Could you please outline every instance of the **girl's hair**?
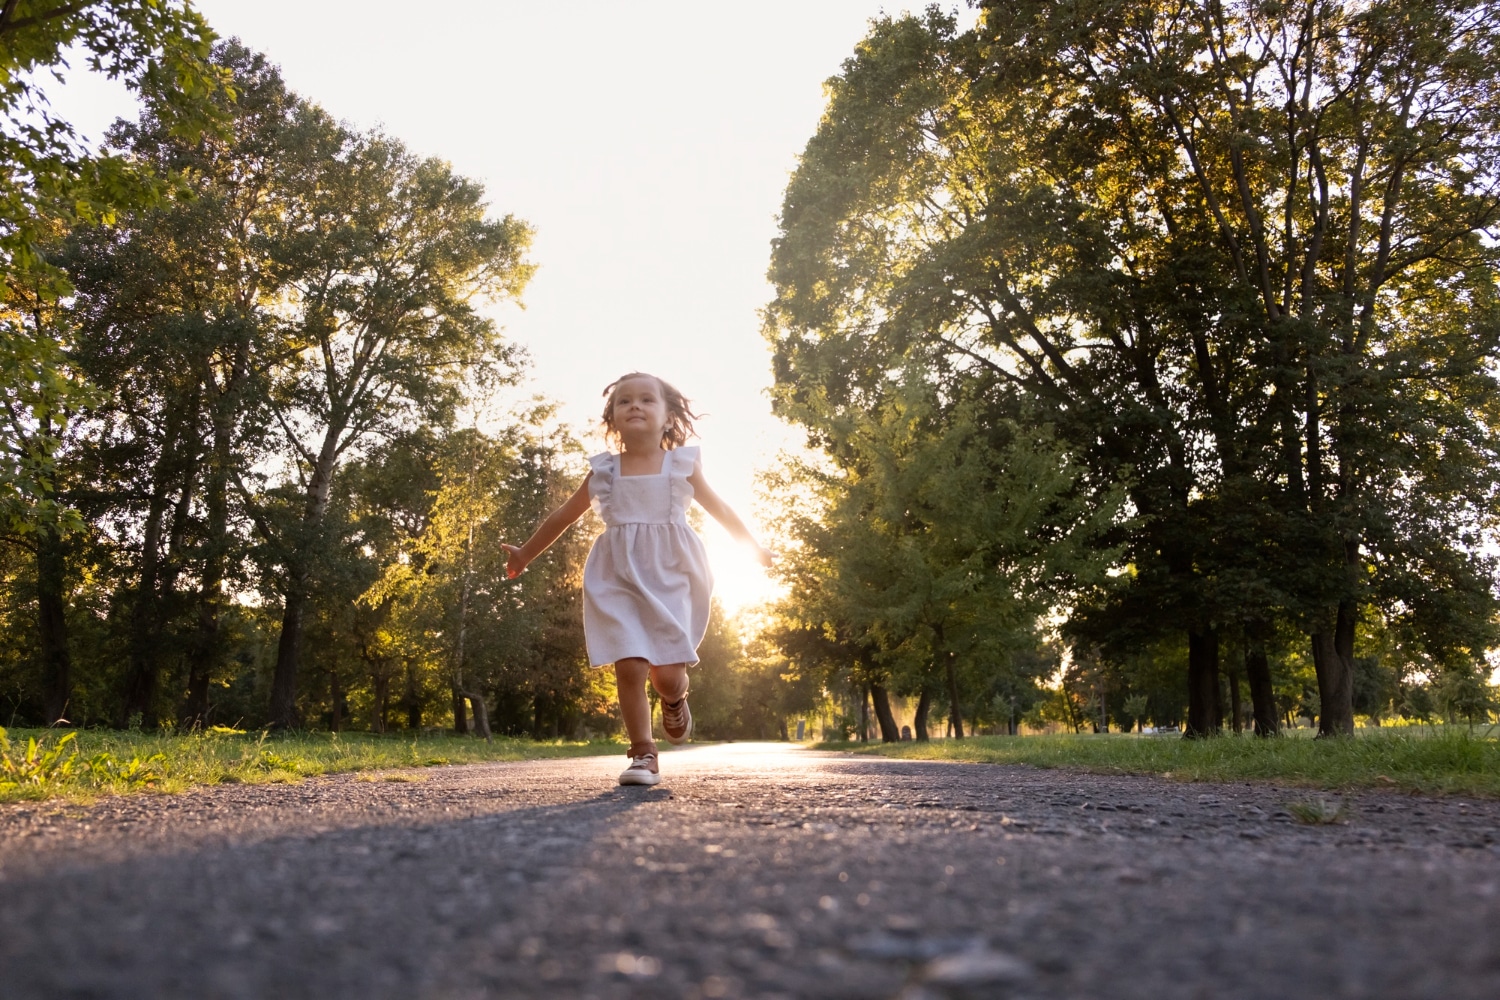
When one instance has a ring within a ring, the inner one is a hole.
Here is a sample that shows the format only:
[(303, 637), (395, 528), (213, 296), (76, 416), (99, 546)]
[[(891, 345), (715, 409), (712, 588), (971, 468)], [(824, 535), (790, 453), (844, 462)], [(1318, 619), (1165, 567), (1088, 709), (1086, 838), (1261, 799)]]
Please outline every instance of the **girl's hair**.
[(619, 387), (623, 382), (635, 378), (650, 378), (659, 385), (666, 406), (667, 418), (662, 437), (662, 444), (667, 450), (682, 446), (695, 433), (693, 423), (700, 416), (691, 410), (690, 401), (678, 390), (660, 377), (642, 372), (631, 372), (618, 378), (607, 386), (604, 391), (605, 402), (602, 419), (606, 440), (613, 445), (620, 444), (620, 435), (614, 423), (613, 411)]

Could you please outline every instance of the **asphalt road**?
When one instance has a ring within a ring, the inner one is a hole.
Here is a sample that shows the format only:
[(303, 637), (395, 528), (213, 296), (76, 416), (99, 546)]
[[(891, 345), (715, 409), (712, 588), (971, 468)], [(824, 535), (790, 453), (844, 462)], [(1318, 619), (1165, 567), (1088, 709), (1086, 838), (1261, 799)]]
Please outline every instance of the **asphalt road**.
[(1381, 794), (1348, 797), (1344, 823), (1303, 825), (1287, 807), (1319, 796), (1260, 785), (1214, 786), (995, 766), (905, 762), (742, 743), (666, 753), (660, 787), (617, 788), (622, 757), (433, 768), (408, 773), (418, 781), (371, 781), (344, 774), (281, 787), (222, 786), (174, 796), (131, 796), (84, 807), (49, 804), (0, 806), (0, 998), (128, 998), (807, 997), (1492, 998), (1500, 996), (1500, 803)]

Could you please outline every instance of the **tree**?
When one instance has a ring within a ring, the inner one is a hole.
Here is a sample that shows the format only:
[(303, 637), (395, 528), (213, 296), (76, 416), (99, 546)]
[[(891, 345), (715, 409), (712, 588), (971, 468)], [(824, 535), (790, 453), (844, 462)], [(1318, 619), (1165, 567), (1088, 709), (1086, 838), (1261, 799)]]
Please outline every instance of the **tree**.
[[(540, 431), (551, 410), (542, 407), (520, 417), (495, 437), (468, 428), (426, 442), (433, 483), (415, 530), (402, 530), (395, 550), (380, 546), (384, 565), (357, 602), (379, 614), (378, 633), (387, 655), (415, 665), (441, 682), (453, 701), (455, 729), (468, 732), (466, 705), (472, 709), (478, 733), (485, 736), (491, 725), (504, 732), (529, 731), (539, 739), (574, 732), (585, 717), (600, 715), (598, 674), (588, 668), (581, 629), (580, 584), (584, 546), (577, 534), (563, 538), (522, 579), (508, 580), (502, 541), (517, 536), (578, 485), (566, 471), (566, 458), (578, 459), (579, 447), (567, 437), (549, 437)], [(390, 456), (360, 473), (366, 498), (393, 465)], [(370, 546), (375, 535), (365, 530), (360, 542)]]
[[(276, 69), (260, 56), (231, 41), (214, 47), (213, 66), (231, 75), (236, 101), (221, 100), (227, 121), (219, 130), (185, 138), (150, 107), (137, 122), (118, 122), (109, 133), (110, 148), (160, 175), (186, 177), (175, 198), (121, 214), (112, 225), (77, 227), (60, 258), (77, 288), (71, 313), (82, 334), (68, 355), (100, 395), (83, 413), (79, 462), (87, 468), (89, 516), (109, 523), (134, 577), (133, 635), (122, 715), (153, 719), (171, 604), (194, 617), (182, 653), (190, 663), (186, 696), (170, 707), (185, 725), (204, 724), (211, 678), (223, 666), (227, 647), (219, 622), (246, 553), (231, 485), (235, 473), (265, 458), (264, 376), (301, 350), (276, 310), (286, 294), (291, 233), (286, 225), (300, 181), (332, 147), (316, 140), (328, 132), (326, 117), (287, 90)], [(183, 577), (196, 583), (194, 594), (173, 596), (174, 582)], [(171, 531), (163, 528), (167, 508), (173, 510)]]
[(57, 307), (72, 289), (65, 273), (49, 258), (66, 226), (112, 219), (117, 212), (162, 197), (171, 180), (126, 157), (83, 150), (71, 125), (51, 113), (42, 81), (60, 77), (69, 48), (81, 49), (91, 70), (121, 79), (180, 134), (190, 137), (216, 125), (225, 79), (206, 59), (213, 32), (187, 3), (88, 2), (63, 4), (34, 0), (8, 0), (0, 10), (0, 307), (0, 403), (5, 408), (0, 447), (0, 531), (35, 552), (38, 578), (38, 627), (49, 692), (45, 714), (60, 719), (71, 696), (71, 666), (61, 598), (65, 536), (80, 523), (58, 495), (55, 459), (72, 410), (87, 400), (87, 385), (64, 360), (74, 332)]
[(295, 488), (285, 485), (280, 509), (258, 508), (255, 523), (271, 547), (283, 598), (283, 620), (269, 714), (278, 726), (296, 726), (296, 677), (300, 665), (302, 634), (334, 474), (341, 460), (369, 438), (415, 422), (444, 419), (471, 384), (510, 377), (512, 361), (492, 321), (477, 312), (475, 298), (515, 298), (533, 271), (523, 259), (531, 231), (515, 218), (487, 219), (481, 186), (457, 176), (441, 161), (420, 159), (386, 136), (352, 134), (324, 119), (316, 138), (330, 151), (298, 185), (289, 226), (289, 276), (281, 312), (301, 351), (269, 376), (267, 399)]
[[(1033, 424), (997, 418), (991, 408), (972, 398), (944, 399), (915, 362), (888, 383), (885, 398), (865, 412), (829, 415), (817, 426), (838, 443), (843, 468), (823, 478), (828, 507), (820, 520), (798, 524), (802, 548), (791, 562), (802, 583), (789, 594), (787, 617), (809, 619), (796, 605), (806, 601), (848, 634), (847, 645), (889, 672), (899, 690), (918, 695), (917, 738), (926, 738), (926, 708), (940, 691), (945, 698), (954, 735), (964, 735), (964, 700), (989, 702), (996, 692), (989, 680), (1017, 651), (1034, 643), (1038, 618), (1077, 589), (1097, 584), (1109, 557), (1090, 548), (1095, 538), (1110, 525), (1119, 506), (1108, 498), (1100, 505), (1076, 492), (1077, 473), (1047, 435)], [(796, 564), (809, 556), (823, 565), (811, 575)], [(803, 413), (812, 420), (817, 406), (809, 395)]]
[[(770, 272), (778, 295), (767, 311), (783, 413), (820, 391), (838, 408), (867, 406), (871, 385), (916, 347), (962, 374), (1025, 393), (1073, 446), (1091, 484), (1126, 483), (1137, 519), (1123, 550), (1128, 566), (1093, 622), (1140, 643), (1174, 626), (1188, 637), (1189, 736), (1218, 731), (1220, 635), (1264, 635), (1280, 618), (1300, 623), (1318, 660), (1325, 734), (1349, 731), (1353, 640), (1359, 609), (1391, 586), (1416, 603), (1420, 590), (1398, 584), (1392, 563), (1458, 584), (1470, 609), (1464, 642), (1486, 643), (1495, 611), (1484, 571), (1461, 577), (1448, 570), (1495, 509), (1493, 422), (1483, 401), (1494, 397), (1493, 244), (1481, 238), (1498, 214), (1493, 10), (1482, 3), (1369, 4), (1035, 3), (988, 4), (970, 33), (939, 13), (879, 22), (830, 86), (829, 108), (788, 188)], [(1246, 661), (1260, 729), (1270, 684), (1256, 655)], [(1460, 455), (1456, 469), (1438, 470), (1437, 453)]]
[(188, 3), (86, 2), (65, 5), (38, 0), (10, 0), (0, 7), (0, 240), (0, 265), (5, 275), (0, 290), (0, 380), (12, 418), (6, 432), (6, 461), (0, 469), (0, 502), (11, 519), (25, 519), (34, 507), (42, 518), (49, 517), (46, 498), (38, 498), (29, 485), (47, 473), (36, 465), (52, 448), (17, 445), (12, 434), (32, 432), (40, 443), (51, 438), (40, 426), (51, 418), (75, 381), (62, 369), (63, 331), (24, 323), (25, 305), (12, 309), (19, 297), (53, 304), (71, 290), (65, 274), (49, 258), (47, 247), (56, 244), (59, 229), (70, 224), (112, 220), (118, 211), (153, 201), (167, 191), (171, 179), (116, 153), (92, 153), (82, 148), (71, 125), (52, 114), (42, 82), (49, 76), (60, 79), (68, 49), (81, 48), (90, 70), (122, 80), (180, 135), (193, 136), (216, 124), (226, 77), (207, 60), (213, 33)]

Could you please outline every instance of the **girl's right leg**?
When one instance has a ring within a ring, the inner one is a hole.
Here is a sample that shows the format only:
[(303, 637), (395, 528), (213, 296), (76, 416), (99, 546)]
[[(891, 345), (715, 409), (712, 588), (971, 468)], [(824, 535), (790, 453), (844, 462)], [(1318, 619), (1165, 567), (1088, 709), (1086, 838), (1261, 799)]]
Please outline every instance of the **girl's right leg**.
[(630, 741), (629, 755), (633, 763), (620, 777), (621, 784), (655, 784), (660, 780), (657, 765), (657, 747), (652, 737), (650, 704), (645, 688), (650, 672), (650, 664), (643, 658), (625, 658), (615, 663), (618, 697), (624, 722)]

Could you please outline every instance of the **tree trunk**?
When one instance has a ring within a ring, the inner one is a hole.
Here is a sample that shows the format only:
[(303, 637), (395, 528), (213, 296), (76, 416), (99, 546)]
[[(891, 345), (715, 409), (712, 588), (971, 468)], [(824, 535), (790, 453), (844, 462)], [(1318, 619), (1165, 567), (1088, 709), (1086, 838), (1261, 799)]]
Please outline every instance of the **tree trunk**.
[(1266, 737), (1276, 735), (1279, 730), (1279, 720), (1275, 704), (1274, 692), (1264, 640), (1253, 633), (1247, 637), (1245, 656), (1245, 670), (1251, 694), (1255, 736)]
[(1352, 699), (1353, 679), (1353, 647), (1355, 624), (1355, 608), (1350, 600), (1339, 604), (1333, 631), (1323, 629), (1310, 636), (1320, 698), (1319, 736), (1352, 735), (1354, 728)]
[(859, 742), (868, 742), (869, 734), (869, 712), (870, 704), (869, 685), (861, 686), (860, 699), (859, 736)]
[(128, 663), (120, 712), (116, 721), (118, 728), (124, 728), (138, 715), (143, 728), (154, 729), (157, 725), (154, 709), (159, 679), (159, 648), (158, 624), (159, 612), (158, 583), (162, 522), (166, 509), (165, 485), (159, 482), (150, 499), (141, 548), (140, 577), (133, 596)]
[(451, 700), (453, 715), (453, 732), (458, 735), (467, 735), (469, 729), (468, 724), (466, 702), (463, 692), (455, 685), (451, 689)]
[(1231, 666), (1226, 669), (1226, 675), (1230, 694), (1231, 714), (1231, 729), (1237, 735), (1243, 732), (1242, 716), (1242, 703), (1239, 673), (1235, 667)]
[(384, 734), (387, 730), (387, 717), (389, 709), (390, 689), (390, 676), (383, 661), (376, 664), (372, 679), (374, 688), (373, 709), (373, 717), (371, 721), (371, 732)]
[(298, 530), (298, 537), (290, 560), (288, 589), (271, 692), (270, 720), (273, 727), (290, 729), (298, 726), (295, 699), (300, 660), (304, 619), (309, 597), (308, 588), (311, 578), (309, 563), (313, 541), (322, 527), (326, 514), (342, 429), (342, 425), (331, 425), (325, 432), (323, 444), (307, 488), (305, 509)]
[(67, 721), (65, 717), (72, 695), (71, 661), (65, 615), (65, 543), (54, 528), (43, 525), (37, 533), (35, 555), (37, 576), (39, 649), (45, 687), (45, 724), (52, 725)]
[(914, 720), (914, 733), (916, 741), (928, 741), (929, 737), (927, 722), (931, 699), (931, 694), (927, 688), (923, 688), (920, 693)]
[(215, 413), (213, 454), (206, 475), (204, 499), (207, 521), (198, 598), (196, 630), (189, 649), (187, 698), (178, 718), (184, 728), (204, 728), (208, 725), (210, 684), (224, 659), (221, 619), (224, 600), (223, 586), (229, 545), (228, 518), (229, 465), (232, 460), (231, 447), (232, 429), (221, 414)]
[(964, 734), (959, 702), (959, 694), (954, 665), (954, 654), (950, 653), (946, 655), (946, 675), (950, 705), (950, 713), (949, 718), (954, 738), (963, 740)]
[(881, 733), (882, 742), (889, 743), (900, 742), (900, 733), (891, 708), (887, 689), (881, 684), (871, 684), (870, 689), (876, 717)]
[[(468, 690), (464, 678), (466, 662), (467, 613), (470, 599), (473, 565), (473, 544), (474, 528), (472, 523), (468, 526), (464, 549), (465, 557), (458, 612), (459, 619), (453, 657), (454, 690), (463, 694), (473, 707), (476, 732), (487, 742), (491, 742), (486, 709), (482, 695), (476, 691)], [(462, 710), (462, 699), (458, 699), (457, 707)], [(556, 724), (554, 715), (553, 730), (555, 735)]]
[(421, 728), (421, 712), (422, 708), (416, 684), (415, 673), (409, 660), (404, 663), (405, 677), (404, 703), (406, 710), (408, 730), (414, 733), (419, 733)]
[(334, 733), (340, 733), (343, 721), (342, 714), (340, 679), (336, 669), (330, 671), (331, 709), (330, 718), (330, 731)]
[(297, 729), (300, 724), (296, 708), (296, 693), (297, 675), (300, 665), (301, 641), (305, 614), (308, 601), (303, 584), (297, 583), (288, 589), (285, 599), (282, 625), (278, 643), (277, 659), (272, 681), (269, 720), (272, 727), (282, 729)]
[(1183, 737), (1192, 738), (1215, 735), (1220, 731), (1222, 711), (1220, 701), (1219, 666), (1219, 645), (1217, 633), (1212, 630), (1189, 631), (1189, 661), (1188, 665), (1189, 713)]
[[(472, 708), (476, 734), (484, 739), (487, 743), (492, 741), (485, 702), (482, 694), (471, 692), (466, 695), (469, 704)], [(554, 717), (552, 736), (556, 736), (556, 722)]]
[[(130, 653), (120, 720), (122, 724), (139, 715), (143, 727), (155, 729), (159, 722), (156, 706), (161, 674), (163, 607), (175, 591), (178, 560), (194, 497), (197, 461), (193, 445), (188, 445), (188, 455), (182, 455), (183, 438), (192, 434), (184, 428), (197, 425), (198, 407), (196, 397), (184, 405), (173, 405), (168, 411), (159, 460), (153, 469), (151, 494), (141, 549), (140, 577), (135, 592), (131, 620)], [(171, 489), (179, 491), (169, 531), (163, 531)]]

